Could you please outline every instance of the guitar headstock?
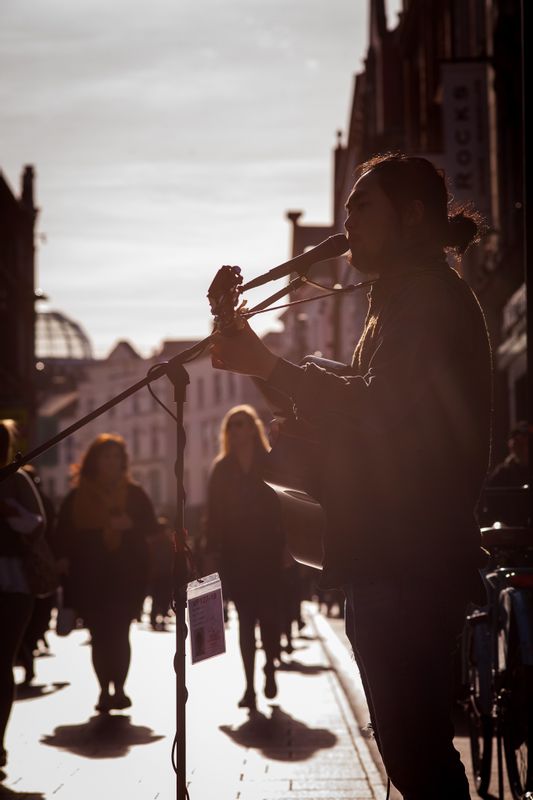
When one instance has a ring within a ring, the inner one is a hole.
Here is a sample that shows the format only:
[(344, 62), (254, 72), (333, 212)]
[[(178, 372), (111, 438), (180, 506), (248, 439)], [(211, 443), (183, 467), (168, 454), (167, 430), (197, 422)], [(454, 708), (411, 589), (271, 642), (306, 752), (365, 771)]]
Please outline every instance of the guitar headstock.
[(240, 287), (243, 281), (240, 267), (224, 265), (218, 271), (208, 290), (207, 294), (217, 330), (226, 330), (233, 326), (242, 327), (242, 319), (239, 315), (239, 311), (243, 306), (245, 302), (239, 305), (240, 295)]

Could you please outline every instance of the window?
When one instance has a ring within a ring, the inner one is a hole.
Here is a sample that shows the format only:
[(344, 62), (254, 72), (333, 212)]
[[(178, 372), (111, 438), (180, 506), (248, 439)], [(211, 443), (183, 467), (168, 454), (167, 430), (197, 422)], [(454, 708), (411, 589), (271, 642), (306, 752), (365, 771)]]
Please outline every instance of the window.
[(199, 377), (197, 388), (197, 398), (198, 408), (203, 408), (205, 399), (204, 394), (204, 379)]
[(200, 424), (201, 430), (201, 441), (202, 453), (204, 456), (210, 454), (210, 430), (211, 426), (210, 421), (206, 420), (202, 420)]
[(149, 479), (150, 495), (153, 502), (156, 506), (160, 504), (161, 500), (161, 483), (159, 471), (155, 470), (152, 470), (149, 475)]
[(219, 448), (219, 444), (220, 422), (217, 418), (212, 421), (211, 433), (212, 451), (213, 455), (217, 455)]
[(219, 404), (222, 399), (222, 375), (215, 373), (213, 377), (214, 377), (214, 400), (215, 404)]
[(64, 440), (64, 458), (66, 463), (69, 464), (73, 463), (75, 459), (75, 446), (74, 437), (71, 435)]
[(159, 452), (159, 441), (158, 428), (154, 425), (151, 430), (151, 446), (152, 456), (157, 456)]
[(228, 385), (228, 397), (232, 400), (235, 396), (235, 377), (234, 373), (229, 372), (227, 375)]

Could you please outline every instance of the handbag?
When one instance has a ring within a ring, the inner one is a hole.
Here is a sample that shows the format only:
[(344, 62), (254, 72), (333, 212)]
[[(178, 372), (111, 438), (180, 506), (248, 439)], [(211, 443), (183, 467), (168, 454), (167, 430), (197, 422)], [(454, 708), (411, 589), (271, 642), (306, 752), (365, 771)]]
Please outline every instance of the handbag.
[(31, 593), (38, 598), (46, 597), (55, 592), (59, 585), (59, 574), (56, 565), (56, 561), (49, 545), (45, 537), (42, 535), (30, 542), (25, 543), (25, 550), (23, 561), (25, 572), (29, 587)]
[(59, 577), (54, 556), (40, 526), (44, 523), (43, 516), (32, 512), (12, 496), (6, 501), (13, 510), (13, 516), (7, 516), (8, 525), (17, 538), (19, 554), (21, 558), (30, 593), (39, 598), (47, 597), (55, 591), (59, 584)]

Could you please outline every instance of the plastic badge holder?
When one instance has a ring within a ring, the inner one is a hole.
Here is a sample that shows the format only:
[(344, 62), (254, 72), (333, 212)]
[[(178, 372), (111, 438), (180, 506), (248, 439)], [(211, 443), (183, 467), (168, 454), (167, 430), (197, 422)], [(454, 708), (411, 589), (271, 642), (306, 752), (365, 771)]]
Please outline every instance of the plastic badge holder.
[(214, 573), (205, 577), (189, 583), (187, 589), (187, 600), (191, 647), (191, 660), (193, 664), (226, 652), (222, 590), (220, 578), (218, 573)]

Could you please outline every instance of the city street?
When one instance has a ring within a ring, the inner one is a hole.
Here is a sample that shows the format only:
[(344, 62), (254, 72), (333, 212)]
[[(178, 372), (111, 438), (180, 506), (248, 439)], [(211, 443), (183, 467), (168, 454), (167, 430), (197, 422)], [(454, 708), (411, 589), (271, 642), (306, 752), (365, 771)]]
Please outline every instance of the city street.
[[(37, 2), (0, 2), (0, 59), (3, 120), (0, 141), (0, 800), (333, 800), (402, 800), (382, 761), (409, 800), (457, 800), (457, 795), (486, 800), (533, 800), (533, 395), (531, 287), (533, 280), (528, 93), (531, 3), (520, 0), (403, 0), (142, 2), (97, 0)], [(192, 623), (188, 638), (169, 610), (172, 587), (185, 584), (185, 574), (200, 577), (187, 600)], [(53, 616), (32, 668), (30, 651), (47, 624), (52, 601), (69, 614)], [(215, 582), (201, 577), (218, 570), (224, 583), (224, 624)], [(289, 616), (297, 619), (282, 651)]]
[[(187, 668), (187, 775), (190, 800), (341, 800), (385, 797), (385, 785), (361, 733), (313, 623), (313, 606), (308, 606), (308, 622), (278, 675), (279, 695), (273, 702), (259, 697), (257, 714), (236, 707), (244, 688), (233, 615), (227, 628), (227, 654)], [(50, 633), (51, 655), (36, 659), (36, 679), (30, 689), (21, 688), (8, 729), (7, 744), (9, 759), (0, 791), (0, 798), (78, 800), (124, 798), (131, 800), (169, 800), (176, 796), (171, 756), (175, 711), (174, 674), (172, 668), (174, 638), (171, 632), (154, 632), (144, 623), (132, 627), (132, 665), (126, 689), (134, 701), (131, 711), (101, 716), (93, 710), (98, 691), (90, 660), (87, 630), (77, 630), (64, 639)], [(257, 660), (257, 689), (262, 689), (261, 652)], [(321, 617), (319, 625), (328, 627)]]
[[(275, 701), (266, 701), (259, 690), (257, 714), (236, 707), (244, 686), (237, 640), (237, 626), (233, 610), (226, 630), (226, 654), (193, 666), (187, 658), (187, 783), (191, 800), (357, 800), (386, 798), (385, 779), (376, 746), (359, 730), (368, 720), (363, 690), (343, 632), (343, 620), (322, 616), (314, 604), (306, 604), (307, 624), (277, 674), (279, 693)], [(175, 712), (175, 690), (173, 669), (174, 629), (154, 633), (146, 622), (132, 626), (132, 664), (127, 689), (134, 702), (131, 711), (99, 716), (94, 710), (98, 690), (90, 661), (87, 630), (81, 629), (62, 639), (50, 631), (51, 654), (36, 659), (36, 677), (31, 688), (20, 687), (8, 730), (9, 761), (0, 784), (0, 798), (87, 800), (121, 798), (132, 800), (170, 800), (177, 795), (171, 757)], [(470, 777), (472, 798), (476, 797), (471, 771), (468, 739), (463, 722), (458, 712), (456, 746), (460, 751)], [(256, 689), (262, 689), (262, 651), (257, 658)], [(495, 765), (491, 789), (495, 793), (497, 784)], [(401, 798), (393, 787), (390, 800)], [(506, 786), (505, 800), (512, 796)], [(18, 681), (23, 671), (16, 669)]]

